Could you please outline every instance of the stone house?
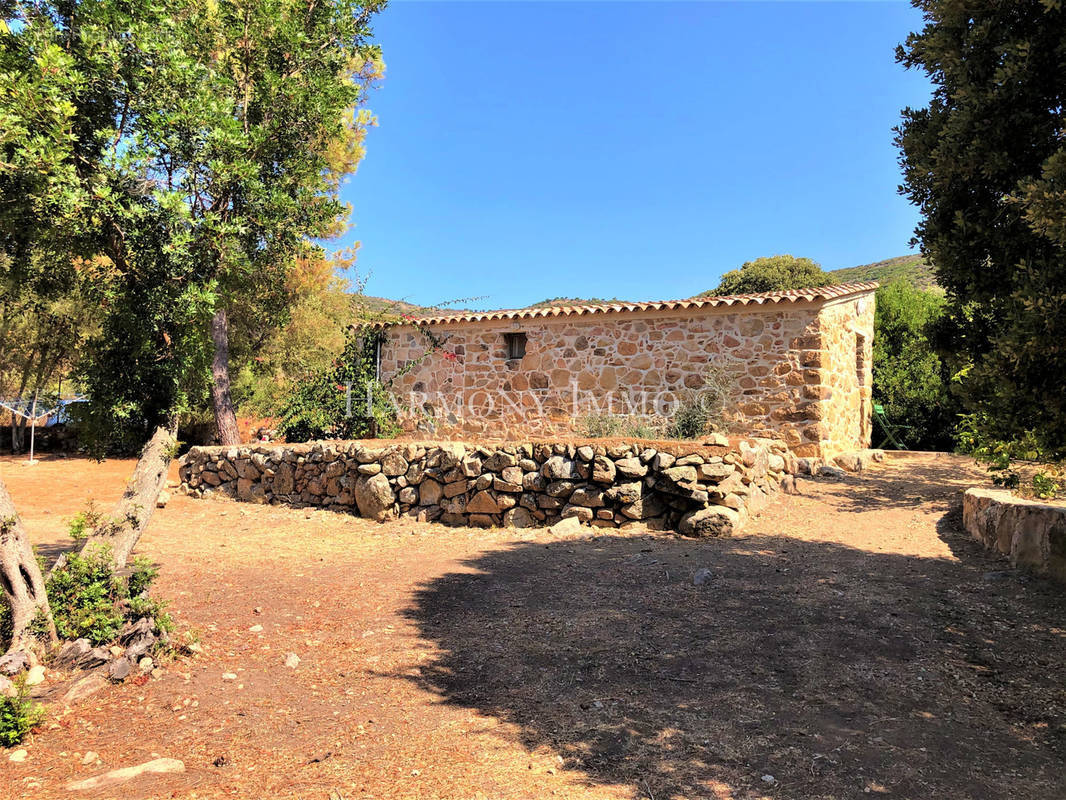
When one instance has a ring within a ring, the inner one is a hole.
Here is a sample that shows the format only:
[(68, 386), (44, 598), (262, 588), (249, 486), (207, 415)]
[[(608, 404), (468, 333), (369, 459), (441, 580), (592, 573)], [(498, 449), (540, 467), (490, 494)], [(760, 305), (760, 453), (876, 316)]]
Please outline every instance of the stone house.
[(404, 427), (443, 438), (524, 439), (579, 435), (589, 415), (622, 415), (632, 417), (669, 417), (678, 403), (699, 396), (710, 370), (729, 379), (731, 424), (736, 432), (783, 439), (796, 455), (828, 457), (871, 445), (871, 371), (875, 283), (863, 282), (799, 290), (660, 302), (623, 303), (445, 314), (376, 325), (378, 371), (404, 410)]

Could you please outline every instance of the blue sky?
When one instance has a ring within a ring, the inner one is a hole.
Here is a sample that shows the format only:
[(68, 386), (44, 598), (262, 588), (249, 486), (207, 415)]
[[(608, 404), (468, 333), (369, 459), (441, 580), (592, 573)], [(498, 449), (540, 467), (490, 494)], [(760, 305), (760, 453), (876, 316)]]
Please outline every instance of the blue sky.
[(893, 48), (922, 23), (919, 14), (906, 2), (470, 2), (394, 0), (374, 24), (387, 66), (387, 76), (369, 102), (380, 123), (368, 136), (367, 157), (344, 191), (356, 225), (341, 243), (360, 240), (359, 271), (370, 276), (366, 292), (426, 304), (479, 295), (468, 307), (515, 307), (555, 296), (662, 299), (690, 296), (716, 285), (719, 275), (755, 257), (785, 252), (812, 257), (829, 270), (907, 253), (917, 213), (896, 191), (900, 176), (891, 130), (904, 106), (925, 104), (930, 90), (924, 78), (895, 64)]

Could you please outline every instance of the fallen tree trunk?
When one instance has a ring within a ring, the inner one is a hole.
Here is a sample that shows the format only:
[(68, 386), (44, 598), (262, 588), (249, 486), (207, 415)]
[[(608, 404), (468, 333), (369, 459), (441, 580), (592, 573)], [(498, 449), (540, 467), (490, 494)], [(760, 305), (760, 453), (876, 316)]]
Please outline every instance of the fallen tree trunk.
[(29, 655), (37, 643), (29, 626), (40, 613), (45, 621), (45, 632), (50, 646), (58, 640), (48, 601), (44, 579), (5, 483), (0, 478), (0, 580), (11, 617), (12, 637), (6, 653), (0, 660), (0, 673), (13, 674), (29, 666)]
[[(116, 570), (124, 568), (131, 553), (154, 513), (159, 495), (164, 486), (171, 461), (175, 453), (177, 425), (177, 417), (173, 416), (167, 423), (158, 427), (144, 448), (123, 494), (109, 518), (96, 527), (83, 543), (80, 552), (93, 545), (106, 545), (111, 548), (113, 562)], [(60, 558), (53, 571), (65, 562), (65, 558)]]

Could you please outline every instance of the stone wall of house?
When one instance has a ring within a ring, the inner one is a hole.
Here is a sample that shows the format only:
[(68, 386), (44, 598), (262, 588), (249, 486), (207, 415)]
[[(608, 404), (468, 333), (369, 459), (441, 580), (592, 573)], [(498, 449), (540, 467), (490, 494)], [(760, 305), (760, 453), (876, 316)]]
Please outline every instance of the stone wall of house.
[(856, 297), (827, 304), (819, 313), (820, 357), (820, 382), (813, 392), (821, 402), (822, 419), (817, 429), (821, 438), (820, 455), (830, 456), (870, 446), (872, 429), (872, 348), (874, 317), (873, 297)]
[[(406, 409), (404, 427), (434, 436), (475, 437), (481, 441), (579, 434), (584, 416), (600, 414), (662, 418), (702, 388), (708, 368), (733, 375), (732, 431), (784, 440), (797, 455), (826, 457), (869, 446), (869, 429), (858, 418), (869, 405), (869, 349), (873, 333), (873, 291), (864, 294), (866, 308), (858, 314), (856, 301), (783, 303), (662, 311), (584, 314), (515, 321), (449, 322), (431, 326), (441, 348), (433, 353), (424, 333), (409, 324), (385, 329), (380, 352), (380, 371)], [(855, 327), (865, 330), (865, 389), (859, 389), (856, 366)], [(507, 359), (507, 334), (525, 334), (525, 355), (519, 359)]]
[(533, 443), (484, 446), (451, 442), (401, 443), (384, 447), (369, 447), (360, 442), (322, 442), (288, 445), (249, 445), (238, 447), (195, 447), (181, 460), (180, 475), (184, 491), (197, 497), (227, 497), (250, 502), (315, 506), (353, 512), (381, 521), (402, 516), (454, 525), (527, 527), (546, 526), (571, 518), (594, 527), (614, 528), (637, 524), (695, 535), (728, 535), (741, 526), (750, 514), (759, 512), (779, 489), (792, 487), (797, 463), (782, 441), (714, 436), (705, 443), (670, 444), (640, 443)]

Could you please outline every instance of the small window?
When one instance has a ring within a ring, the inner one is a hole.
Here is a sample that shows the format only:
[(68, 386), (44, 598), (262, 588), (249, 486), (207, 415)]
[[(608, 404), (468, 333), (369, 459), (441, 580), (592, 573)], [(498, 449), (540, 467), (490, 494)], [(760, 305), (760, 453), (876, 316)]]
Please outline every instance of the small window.
[(522, 332), (504, 334), (506, 350), (506, 358), (509, 360), (516, 360), (525, 357), (527, 336)]

